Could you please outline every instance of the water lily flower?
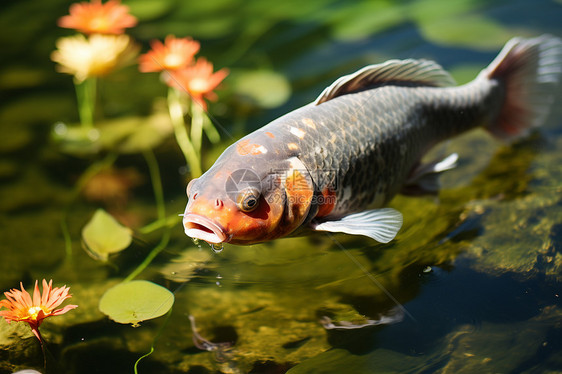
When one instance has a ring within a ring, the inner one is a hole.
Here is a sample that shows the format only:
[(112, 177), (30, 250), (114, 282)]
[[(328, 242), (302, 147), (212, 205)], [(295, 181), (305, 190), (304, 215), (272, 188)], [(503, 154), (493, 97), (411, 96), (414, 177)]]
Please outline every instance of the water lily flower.
[(137, 19), (129, 13), (129, 6), (121, 5), (119, 0), (110, 0), (103, 5), (100, 0), (93, 0), (89, 2), (76, 3), (71, 5), (69, 11), (70, 14), (62, 17), (58, 21), (58, 26), (65, 28), (70, 28), (75, 29), (86, 34), (112, 34), (116, 35), (124, 33), (124, 29), (132, 27), (137, 24)]
[(48, 282), (43, 278), (43, 294), (40, 293), (37, 280), (35, 286), (32, 299), (29, 293), (25, 290), (22, 283), (20, 282), (21, 291), (17, 289), (13, 289), (4, 293), (7, 299), (0, 301), (0, 307), (8, 308), (8, 310), (0, 310), (0, 316), (4, 318), (9, 324), (13, 321), (20, 322), (27, 322), (31, 328), (35, 336), (41, 341), (41, 337), (39, 331), (39, 327), (45, 318), (63, 314), (77, 307), (77, 305), (68, 305), (62, 308), (55, 309), (67, 299), (71, 297), (69, 293), (69, 287), (52, 287), (52, 280)]
[(172, 35), (168, 35), (163, 43), (158, 40), (151, 42), (151, 50), (139, 57), (139, 70), (142, 72), (152, 72), (178, 70), (192, 64), (194, 56), (200, 50), (200, 43), (190, 38), (177, 38)]
[(206, 109), (206, 103), (204, 99), (214, 101), (218, 98), (214, 91), (217, 87), (228, 74), (228, 70), (224, 68), (218, 71), (213, 73), (213, 64), (200, 57), (194, 65), (175, 71), (171, 71), (167, 79), (167, 84), (189, 94), (192, 99)]
[(96, 77), (105, 75), (113, 71), (118, 68), (133, 62), (138, 53), (139, 47), (126, 35), (106, 35), (96, 34), (92, 35), (88, 38), (80, 34), (74, 36), (61, 38), (56, 42), (57, 50), (51, 54), (51, 59), (59, 64), (58, 71), (74, 75), (79, 83), (90, 77)]

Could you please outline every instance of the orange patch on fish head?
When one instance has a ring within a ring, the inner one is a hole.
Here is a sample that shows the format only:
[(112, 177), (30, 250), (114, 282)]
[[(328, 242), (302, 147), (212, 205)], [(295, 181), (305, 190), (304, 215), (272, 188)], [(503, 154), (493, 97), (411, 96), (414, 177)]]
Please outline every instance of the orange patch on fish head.
[(255, 155), (266, 154), (268, 151), (266, 147), (262, 145), (253, 143), (250, 142), (250, 139), (243, 139), (236, 143), (236, 150), (238, 154), (243, 156), (250, 155)]
[(275, 135), (273, 133), (269, 132), (265, 132), (266, 135), (271, 138), (275, 138)]
[(255, 209), (248, 211), (241, 210), (240, 201), (235, 201), (222, 192), (214, 189), (214, 193), (197, 194), (191, 198), (186, 208), (183, 220), (184, 229), (187, 236), (213, 243), (219, 243), (228, 242), (234, 244), (250, 244), (265, 241), (276, 236), (274, 232), (282, 218), (284, 205), (284, 196), (275, 196), (270, 193), (267, 197), (259, 196)]
[(285, 191), (288, 209), (284, 216), (284, 225), (290, 228), (290, 232), (299, 227), (309, 213), (314, 193), (312, 181), (305, 170), (301, 170), (291, 169), (288, 173), (285, 183)]

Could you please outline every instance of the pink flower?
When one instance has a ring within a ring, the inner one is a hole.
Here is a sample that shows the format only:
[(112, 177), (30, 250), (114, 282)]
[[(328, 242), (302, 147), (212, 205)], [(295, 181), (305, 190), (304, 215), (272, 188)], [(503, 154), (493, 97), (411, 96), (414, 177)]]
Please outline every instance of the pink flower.
[(190, 38), (177, 38), (172, 35), (166, 37), (164, 44), (157, 40), (151, 42), (152, 49), (148, 52), (140, 56), (139, 61), (139, 70), (142, 72), (152, 72), (176, 70), (186, 67), (192, 63), (195, 55), (200, 50), (200, 43)]
[(167, 84), (189, 94), (193, 100), (199, 103), (202, 107), (206, 109), (206, 103), (203, 99), (207, 99), (212, 101), (216, 100), (217, 96), (214, 91), (217, 87), (228, 74), (228, 70), (224, 68), (216, 72), (213, 72), (213, 64), (203, 58), (199, 58), (195, 64), (176, 71), (171, 71), (167, 80)]
[(20, 322), (27, 322), (31, 328), (35, 336), (41, 341), (41, 337), (39, 331), (39, 327), (45, 318), (63, 314), (77, 307), (77, 305), (68, 305), (62, 308), (56, 309), (65, 299), (72, 297), (69, 294), (69, 288), (65, 286), (52, 288), (52, 279), (48, 283), (43, 278), (43, 294), (39, 292), (38, 281), (36, 281), (32, 299), (30, 295), (24, 288), (22, 283), (20, 282), (21, 291), (17, 289), (13, 289), (4, 293), (7, 300), (0, 300), (0, 307), (8, 308), (8, 310), (0, 310), (0, 314), (9, 324), (13, 321)]
[(86, 34), (123, 34), (125, 28), (134, 27), (137, 23), (137, 19), (129, 13), (129, 6), (121, 5), (119, 0), (110, 0), (103, 5), (100, 0), (93, 0), (90, 2), (83, 2), (70, 5), (69, 14), (58, 19), (58, 26), (65, 28), (70, 28), (75, 29)]

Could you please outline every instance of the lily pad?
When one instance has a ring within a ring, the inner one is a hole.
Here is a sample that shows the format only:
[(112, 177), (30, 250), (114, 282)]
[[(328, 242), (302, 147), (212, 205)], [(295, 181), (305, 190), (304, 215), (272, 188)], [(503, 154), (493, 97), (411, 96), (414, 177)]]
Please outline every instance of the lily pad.
[(126, 117), (108, 121), (99, 124), (100, 137), (99, 142), (102, 147), (109, 150), (116, 150), (122, 153), (135, 153), (154, 148), (161, 144), (164, 140), (172, 134), (172, 126), (168, 115), (164, 112), (157, 112), (147, 117)]
[(99, 310), (117, 323), (130, 324), (137, 328), (139, 322), (160, 317), (169, 311), (174, 303), (174, 294), (165, 288), (149, 281), (141, 280), (136, 280), (128, 282), (121, 283), (109, 289), (101, 298), (99, 304)]
[(480, 50), (495, 50), (502, 46), (513, 35), (513, 31), (497, 22), (483, 11), (479, 2), (465, 0), (453, 2), (443, 2), (439, 0), (421, 0), (412, 3), (408, 9), (411, 17), (418, 27), (422, 35), (430, 41), (437, 44), (468, 47)]
[(132, 14), (142, 21), (154, 20), (161, 17), (165, 15), (173, 9), (174, 2), (169, 0), (160, 1), (140, 0), (127, 1), (127, 6), (129, 6)]
[(235, 89), (238, 94), (259, 106), (263, 108), (275, 108), (285, 103), (291, 95), (291, 88), (287, 79), (282, 75), (273, 71), (267, 70), (260, 70), (258, 71), (252, 71), (241, 73), (237, 76), (235, 83)]
[(107, 261), (109, 254), (120, 252), (129, 246), (132, 241), (132, 230), (122, 225), (118, 222), (108, 213), (102, 209), (98, 209), (94, 214), (90, 221), (85, 225), (82, 231), (82, 238), (85, 245), (85, 248), (89, 255), (98, 260)]

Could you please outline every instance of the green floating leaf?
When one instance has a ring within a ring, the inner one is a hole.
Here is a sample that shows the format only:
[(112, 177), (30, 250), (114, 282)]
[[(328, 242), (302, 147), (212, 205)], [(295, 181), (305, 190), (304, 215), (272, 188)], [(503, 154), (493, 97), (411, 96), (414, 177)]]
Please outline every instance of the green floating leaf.
[(88, 223), (84, 227), (82, 231), (82, 238), (88, 253), (94, 258), (99, 260), (106, 261), (109, 255), (123, 250), (131, 244), (132, 240), (132, 230), (122, 225), (103, 209), (98, 209)]
[(445, 2), (438, 0), (420, 0), (411, 3), (407, 9), (413, 21), (417, 24), (422, 35), (430, 41), (437, 44), (468, 47), (481, 50), (495, 50), (503, 45), (513, 35), (513, 31), (488, 16), (481, 3), (470, 0), (464, 0)]
[(447, 19), (429, 23), (425, 23), (419, 24), (420, 31), (426, 38), (435, 43), (445, 45), (464, 46), (482, 50), (494, 50), (500, 48), (508, 39), (512, 37), (513, 33), (491, 19), (478, 15), (465, 15), (458, 18)]
[(168, 0), (152, 1), (154, 0), (130, 0), (126, 2), (129, 7), (132, 14), (142, 21), (145, 21), (157, 19), (165, 15), (173, 9), (174, 5), (174, 1)]
[(172, 134), (172, 128), (168, 114), (164, 112), (157, 112), (147, 117), (124, 117), (117, 119), (103, 122), (98, 124), (100, 135), (99, 143), (101, 147), (110, 150), (116, 150), (122, 153), (136, 153), (156, 147)]
[(286, 78), (282, 75), (273, 71), (264, 70), (239, 73), (235, 80), (235, 91), (244, 98), (263, 108), (274, 108), (279, 106), (286, 102), (290, 96), (291, 92), (291, 88), (289, 83)]
[(353, 5), (349, 4), (345, 7), (337, 10), (332, 10), (333, 13), (327, 15), (334, 37), (341, 40), (359, 40), (376, 34), (405, 22), (405, 17), (406, 13), (403, 7), (395, 2), (386, 0), (384, 1), (379, 0), (375, 2), (364, 2)]
[(462, 64), (464, 65), (459, 65), (449, 70), (450, 73), (453, 77), (457, 83), (459, 85), (467, 83), (473, 80), (485, 66), (481, 64)]
[(172, 308), (174, 301), (174, 294), (165, 288), (149, 281), (141, 280), (136, 280), (128, 282), (121, 283), (109, 289), (101, 298), (99, 304), (99, 310), (117, 323), (130, 324), (137, 328), (139, 322), (159, 317), (165, 314)]

